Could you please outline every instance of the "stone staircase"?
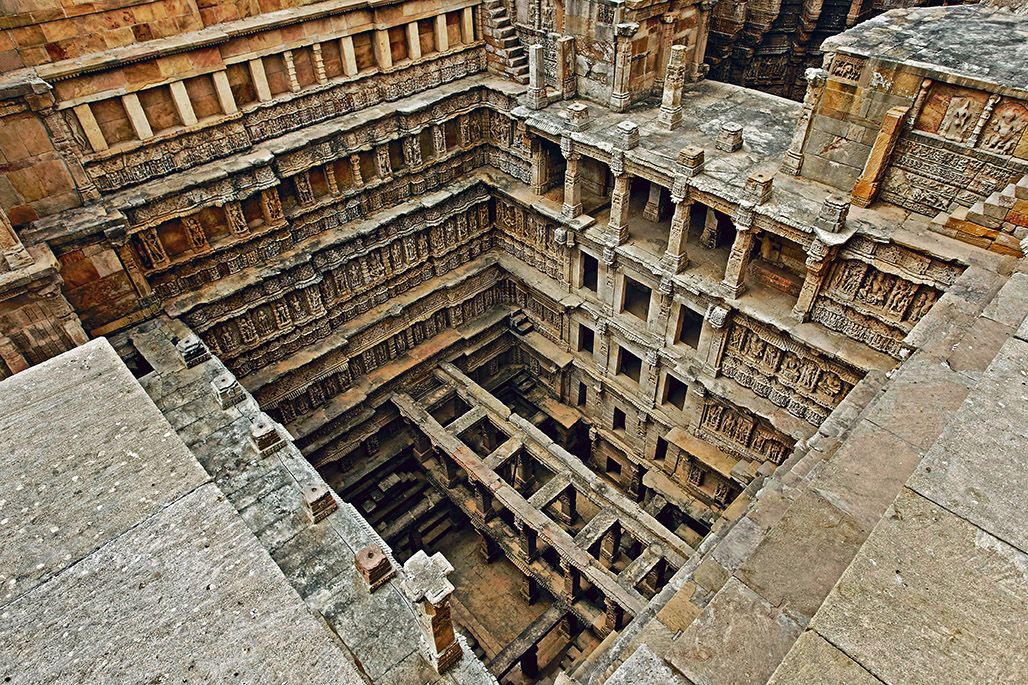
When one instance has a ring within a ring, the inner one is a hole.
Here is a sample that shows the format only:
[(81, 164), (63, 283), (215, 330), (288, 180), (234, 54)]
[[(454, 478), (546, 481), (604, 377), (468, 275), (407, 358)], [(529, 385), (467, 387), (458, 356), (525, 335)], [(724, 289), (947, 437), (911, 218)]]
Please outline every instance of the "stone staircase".
[(510, 329), (520, 335), (524, 335), (533, 331), (534, 327), (528, 316), (523, 311), (519, 310), (510, 314)]
[(1028, 175), (1024, 175), (1017, 183), (1011, 183), (1001, 191), (994, 192), (987, 199), (975, 203), (970, 208), (959, 207), (950, 213), (941, 213), (933, 219), (933, 230), (990, 251), (1015, 256), (1022, 256), (1028, 247)]
[(509, 17), (506, 5), (502, 0), (486, 0), (483, 6), (487, 60), (490, 70), (509, 77), (519, 84), (527, 85), (528, 81), (528, 59), (526, 50), (521, 44)]

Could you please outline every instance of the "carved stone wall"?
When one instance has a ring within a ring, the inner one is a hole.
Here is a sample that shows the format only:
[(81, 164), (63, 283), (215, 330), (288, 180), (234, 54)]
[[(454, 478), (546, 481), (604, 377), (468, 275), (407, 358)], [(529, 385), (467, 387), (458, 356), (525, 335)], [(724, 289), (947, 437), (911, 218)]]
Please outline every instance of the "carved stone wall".
[(791, 453), (795, 441), (774, 428), (768, 421), (739, 406), (735, 405), (726, 399), (712, 394), (708, 391), (703, 401), (698, 434), (727, 451), (747, 460), (766, 461), (780, 465)]

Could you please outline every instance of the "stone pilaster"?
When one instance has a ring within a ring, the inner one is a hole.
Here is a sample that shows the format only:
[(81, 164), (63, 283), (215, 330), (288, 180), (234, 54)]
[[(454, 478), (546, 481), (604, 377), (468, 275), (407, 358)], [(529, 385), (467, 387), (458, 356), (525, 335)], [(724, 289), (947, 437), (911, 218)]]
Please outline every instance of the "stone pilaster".
[(422, 550), (418, 550), (403, 566), (404, 572), (402, 586), (406, 596), (413, 604), (422, 630), (422, 648), (424, 656), (438, 673), (444, 673), (461, 659), (463, 653), (454, 633), (451, 615), (450, 600), (454, 587), (447, 577), (454, 569), (440, 552), (430, 557)]
[(681, 98), (685, 77), (685, 63), (687, 47), (682, 45), (671, 46), (671, 48), (665, 76), (658, 123), (668, 130), (673, 130), (680, 125), (682, 118)]
[(788, 149), (785, 153), (781, 167), (782, 171), (797, 176), (801, 173), (803, 148), (809, 132), (813, 113), (820, 102), (828, 74), (824, 69), (811, 68), (806, 70), (805, 75), (808, 84), (801, 113)]

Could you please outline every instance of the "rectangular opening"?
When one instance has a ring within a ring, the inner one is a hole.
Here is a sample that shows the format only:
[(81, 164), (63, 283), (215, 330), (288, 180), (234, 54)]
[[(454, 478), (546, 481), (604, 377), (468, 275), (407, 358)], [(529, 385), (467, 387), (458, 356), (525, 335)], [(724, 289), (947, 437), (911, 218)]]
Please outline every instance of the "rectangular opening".
[(648, 317), (651, 294), (650, 288), (626, 276), (624, 280), (624, 287), (622, 311), (629, 313), (646, 322)]
[(254, 87), (248, 63), (242, 61), (241, 63), (231, 64), (227, 66), (226, 71), (231, 91), (237, 107), (241, 107), (247, 104), (255, 102), (258, 100), (255, 87)]
[(665, 378), (663, 402), (671, 405), (681, 410), (684, 406), (687, 392), (687, 388), (686, 384), (674, 376), (667, 374)]
[(576, 406), (585, 406), (587, 402), (587, 386), (583, 383), (579, 382), (578, 386), (577, 399)]
[(620, 409), (616, 407), (613, 410), (613, 415), (612, 426), (615, 431), (621, 431), (625, 430), (626, 422), (626, 414)]
[(263, 59), (263, 63), (266, 77), (271, 95), (277, 95), (291, 91), (291, 86), (283, 55), (281, 54), (267, 55)]
[(585, 325), (579, 324), (578, 335), (578, 350), (581, 351), (591, 353), (594, 351), (594, 340), (595, 336), (593, 330)]
[(317, 83), (317, 76), (313, 56), (313, 51), (310, 46), (293, 49), (292, 56), (296, 78), (301, 88), (309, 87)]
[(197, 119), (202, 120), (223, 114), (221, 106), (214, 87), (212, 76), (204, 75), (184, 80), (187, 93)]
[(661, 462), (665, 460), (667, 456), (668, 444), (664, 438), (657, 436), (654, 455), (654, 461)]
[(390, 27), (387, 31), (393, 63), (396, 64), (408, 58), (407, 35), (407, 30), (406, 25)]
[(703, 321), (703, 316), (683, 304), (680, 309), (678, 341), (694, 349), (698, 346), (699, 339)]
[(136, 139), (136, 135), (120, 98), (111, 98), (89, 104), (91, 111), (109, 146)]
[(448, 42), (451, 47), (462, 43), (460, 26), (461, 22), (461, 10), (446, 13), (446, 18)]
[(343, 64), (338, 40), (327, 41), (321, 44), (321, 48), (322, 60), (325, 71), (326, 78), (333, 79), (344, 75)]
[(372, 32), (367, 31), (352, 36), (352, 40), (356, 64), (359, 72), (377, 68), (377, 63), (374, 52)]
[(156, 134), (169, 129), (183, 125), (175, 107), (168, 87), (163, 86), (142, 91), (138, 93), (139, 100), (152, 131)]
[(641, 373), (641, 359), (637, 356), (619, 345), (617, 369), (617, 374), (627, 376), (637, 383), (639, 382)]
[(581, 287), (594, 292), (597, 292), (598, 276), (598, 260), (590, 255), (583, 252), (581, 255)]
[(606, 464), (605, 469), (608, 474), (616, 476), (620, 476), (622, 469), (621, 464), (616, 460), (608, 456)]
[(417, 21), (420, 48), (423, 56), (436, 51), (435, 36), (435, 18), (423, 19)]

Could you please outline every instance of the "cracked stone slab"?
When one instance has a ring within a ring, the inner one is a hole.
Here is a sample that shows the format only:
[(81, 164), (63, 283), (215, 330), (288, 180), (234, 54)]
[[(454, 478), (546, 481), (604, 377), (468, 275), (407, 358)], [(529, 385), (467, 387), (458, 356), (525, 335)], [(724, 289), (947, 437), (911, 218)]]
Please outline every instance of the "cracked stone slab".
[(828, 683), (835, 685), (881, 685), (880, 682), (855, 662), (814, 632), (808, 630), (798, 639), (770, 680), (767, 685), (824, 685)]

